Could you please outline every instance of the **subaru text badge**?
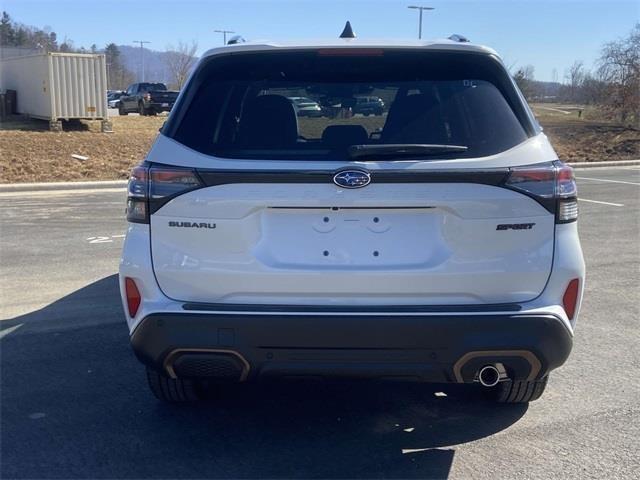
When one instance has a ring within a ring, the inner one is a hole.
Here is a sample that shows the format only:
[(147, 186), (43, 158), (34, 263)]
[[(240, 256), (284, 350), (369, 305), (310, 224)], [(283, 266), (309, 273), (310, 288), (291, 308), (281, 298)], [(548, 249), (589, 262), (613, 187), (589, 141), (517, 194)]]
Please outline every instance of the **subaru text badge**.
[(339, 186), (345, 188), (359, 188), (367, 186), (371, 182), (370, 174), (364, 171), (356, 170), (345, 170), (347, 171), (342, 171), (336, 174), (333, 178), (334, 183)]

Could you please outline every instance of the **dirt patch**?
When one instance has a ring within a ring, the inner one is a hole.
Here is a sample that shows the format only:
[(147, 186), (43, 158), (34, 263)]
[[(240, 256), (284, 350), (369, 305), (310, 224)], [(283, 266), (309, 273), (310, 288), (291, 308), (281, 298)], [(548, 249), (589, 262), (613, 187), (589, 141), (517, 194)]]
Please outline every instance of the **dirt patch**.
[(603, 123), (595, 123), (575, 121), (571, 122), (564, 121), (559, 123), (550, 122), (542, 123), (544, 130), (562, 161), (579, 162), (604, 161), (640, 159), (640, 131), (626, 127)]
[[(65, 132), (57, 133), (48, 131), (48, 123), (43, 121), (15, 119), (3, 123), (0, 129), (0, 179), (2, 183), (27, 182), (100, 180), (127, 179), (130, 169), (144, 158), (166, 117), (131, 117), (113, 117), (114, 133), (100, 133), (100, 122), (93, 122), (65, 125)], [(78, 155), (89, 158), (85, 160), (73, 159), (72, 155)]]
[[(0, 183), (126, 179), (131, 168), (144, 158), (166, 117), (150, 117), (129, 116), (112, 118), (114, 132), (108, 134), (100, 133), (100, 122), (79, 122), (67, 125), (62, 133), (49, 132), (47, 122), (14, 117), (0, 124)], [(561, 159), (568, 161), (600, 161), (634, 159), (640, 158), (640, 131), (595, 119), (595, 114), (587, 109), (580, 113), (580, 107), (554, 106), (551, 110), (534, 105), (534, 111)], [(345, 120), (309, 119), (300, 119), (301, 133), (318, 138), (327, 123), (343, 123)], [(385, 117), (363, 117), (361, 122), (370, 133), (382, 128)], [(79, 155), (88, 159), (80, 160), (71, 155)]]
[(640, 159), (640, 131), (629, 127), (619, 125), (612, 121), (606, 113), (592, 106), (555, 104), (533, 104), (532, 108), (536, 116), (557, 152), (560, 159), (573, 162), (607, 161), (636, 159)]

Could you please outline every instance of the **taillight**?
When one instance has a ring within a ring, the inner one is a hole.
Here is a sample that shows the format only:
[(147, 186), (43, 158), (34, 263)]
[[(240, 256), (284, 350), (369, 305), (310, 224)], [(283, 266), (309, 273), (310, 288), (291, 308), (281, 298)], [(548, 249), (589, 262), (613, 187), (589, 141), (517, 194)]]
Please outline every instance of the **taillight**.
[(149, 223), (149, 216), (173, 198), (179, 195), (200, 187), (202, 183), (196, 173), (190, 169), (172, 167), (150, 166), (138, 166), (133, 169), (129, 180), (127, 206), (127, 220), (134, 223)]
[(141, 296), (139, 291), (135, 282), (132, 278), (126, 277), (125, 280), (125, 290), (128, 310), (129, 316), (133, 318), (136, 315), (141, 302)]
[(177, 195), (196, 188), (202, 184), (194, 171), (187, 169), (151, 167), (150, 172), (150, 186), (149, 191), (151, 200), (161, 200), (168, 197), (172, 198)]
[(126, 214), (128, 222), (139, 223), (149, 223), (148, 198), (148, 179), (149, 169), (145, 166), (138, 166), (133, 168), (130, 177), (128, 185), (128, 193)]
[(568, 223), (576, 220), (578, 215), (577, 200), (577, 188), (571, 167), (561, 162), (555, 162), (534, 166), (516, 167), (511, 169), (505, 186), (524, 193), (535, 199), (551, 212), (556, 213), (556, 223)]
[(558, 223), (568, 223), (577, 220), (578, 214), (577, 187), (573, 172), (573, 168), (565, 164), (559, 162), (556, 166), (557, 170), (556, 185), (556, 198), (558, 199), (556, 219)]
[(569, 282), (567, 287), (563, 296), (563, 307), (569, 319), (572, 320), (574, 317), (577, 304), (579, 288), (579, 279), (574, 279)]

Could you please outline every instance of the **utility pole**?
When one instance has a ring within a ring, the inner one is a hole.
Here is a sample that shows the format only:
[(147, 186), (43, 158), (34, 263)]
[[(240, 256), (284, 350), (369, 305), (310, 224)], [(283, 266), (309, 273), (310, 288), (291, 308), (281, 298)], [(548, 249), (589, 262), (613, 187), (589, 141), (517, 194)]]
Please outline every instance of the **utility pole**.
[(226, 30), (214, 30), (215, 33), (222, 33), (223, 35), (223, 45), (226, 45), (227, 43), (227, 34), (231, 34), (235, 33), (234, 31)]
[(421, 39), (422, 37), (422, 29), (423, 11), (427, 10), (428, 11), (436, 9), (434, 7), (414, 6), (408, 6), (409, 9), (415, 9), (419, 10), (419, 30), (418, 38)]
[(152, 42), (146, 41), (134, 40), (133, 43), (138, 43), (140, 44), (141, 60), (141, 82), (145, 81), (144, 60), (144, 44), (148, 44)]

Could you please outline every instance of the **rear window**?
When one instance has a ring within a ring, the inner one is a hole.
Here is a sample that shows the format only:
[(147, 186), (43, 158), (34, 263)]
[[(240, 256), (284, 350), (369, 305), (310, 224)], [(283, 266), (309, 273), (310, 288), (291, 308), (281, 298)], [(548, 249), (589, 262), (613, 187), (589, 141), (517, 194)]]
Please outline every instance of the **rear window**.
[[(412, 145), (460, 146), (467, 149), (430, 152), (439, 158), (465, 158), (492, 155), (508, 149), (526, 140), (533, 127), (508, 75), (496, 59), (487, 55), (460, 53), (393, 51), (363, 51), (352, 55), (340, 50), (321, 51), (271, 52), (237, 54), (214, 57), (200, 65), (187, 88), (186, 94), (172, 115), (164, 133), (187, 146), (203, 153), (228, 158), (318, 160), (349, 160), (354, 146), (374, 147)], [(425, 155), (419, 151), (412, 154), (416, 157)]]

